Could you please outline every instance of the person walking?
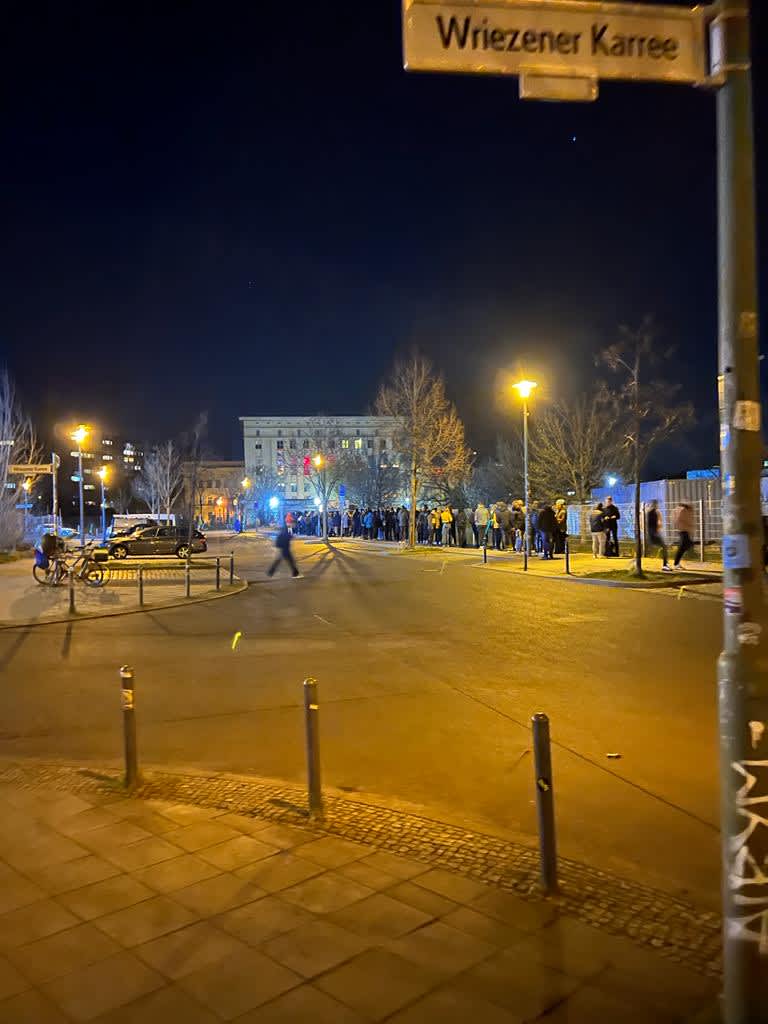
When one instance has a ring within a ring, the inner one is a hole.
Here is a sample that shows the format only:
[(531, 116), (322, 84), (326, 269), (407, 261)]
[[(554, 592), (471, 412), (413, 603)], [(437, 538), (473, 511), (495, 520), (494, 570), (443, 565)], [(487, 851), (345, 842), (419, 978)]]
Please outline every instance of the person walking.
[(662, 558), (662, 571), (667, 572), (672, 572), (672, 568), (668, 565), (668, 550), (665, 539), (663, 535), (663, 523), (657, 500), (652, 500), (647, 511), (647, 527), (649, 544), (660, 549)]
[(451, 545), (452, 541), (452, 533), (453, 515), (450, 508), (445, 506), (440, 514), (440, 519), (442, 526), (442, 546), (447, 547)]
[(286, 561), (292, 573), (293, 578), (302, 578), (302, 574), (299, 571), (291, 551), (291, 544), (292, 536), (287, 524), (288, 523), (284, 523), (275, 540), (275, 546), (278, 551), (276, 558), (267, 572), (268, 577), (272, 577), (283, 560)]
[(594, 558), (600, 558), (605, 557), (606, 539), (605, 525), (603, 514), (603, 504), (599, 501), (592, 510), (590, 514), (590, 529), (592, 541), (592, 552)]
[(687, 552), (695, 546), (691, 537), (694, 521), (692, 508), (689, 504), (681, 503), (675, 511), (674, 516), (675, 527), (679, 536), (679, 541), (674, 560), (674, 568), (681, 568), (681, 561)]
[(504, 542), (503, 529), (498, 504), (492, 507), (490, 521), (493, 537), (493, 545), (495, 550), (504, 550)]

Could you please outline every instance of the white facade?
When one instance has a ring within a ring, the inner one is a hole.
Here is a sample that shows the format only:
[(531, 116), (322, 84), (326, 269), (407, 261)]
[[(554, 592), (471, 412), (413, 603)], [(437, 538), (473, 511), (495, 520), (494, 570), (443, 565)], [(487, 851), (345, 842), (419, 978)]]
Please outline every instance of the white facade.
[(369, 416), (267, 417), (239, 417), (242, 424), (246, 475), (252, 475), (265, 471), (273, 473), (280, 479), (280, 488), (286, 501), (307, 502), (314, 498), (315, 492), (309, 477), (304, 473), (305, 459), (313, 457), (321, 446), (326, 455), (329, 451), (363, 455), (371, 459), (381, 459), (384, 453), (392, 452), (395, 429), (394, 419), (390, 417)]

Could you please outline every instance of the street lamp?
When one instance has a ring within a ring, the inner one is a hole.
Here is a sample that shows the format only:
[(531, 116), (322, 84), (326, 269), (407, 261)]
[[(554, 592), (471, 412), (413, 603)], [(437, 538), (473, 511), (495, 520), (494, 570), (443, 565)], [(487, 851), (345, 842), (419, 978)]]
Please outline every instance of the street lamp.
[(247, 518), (248, 504), (247, 493), (251, 486), (251, 481), (246, 475), (241, 482), (242, 493), (241, 494), (241, 528), (244, 533), (247, 527)]
[(528, 420), (529, 414), (528, 401), (533, 391), (537, 386), (536, 382), (525, 379), (512, 385), (523, 402), (524, 446), (524, 484), (525, 516), (524, 561), (524, 568), (527, 572), (528, 558), (530, 554), (530, 506), (529, 468), (528, 447)]
[[(321, 476), (321, 483), (320, 487), (321, 493), (321, 501), (316, 500), (316, 504), (321, 514), (322, 518), (323, 539), (327, 541), (328, 537), (327, 508), (328, 499), (327, 488), (327, 482), (324, 472)], [(325, 466), (325, 459), (321, 453), (317, 453), (313, 459), (313, 463), (318, 471), (322, 471)]]
[(101, 487), (101, 523), (102, 543), (106, 538), (106, 488), (105, 486), (108, 475), (108, 468), (103, 466), (96, 472), (100, 479)]
[(81, 546), (84, 547), (85, 541), (84, 504), (83, 475), (82, 446), (89, 433), (88, 427), (83, 424), (79, 424), (70, 436), (72, 440), (76, 442), (78, 451), (78, 480), (79, 502), (80, 528), (80, 538)]
[(24, 527), (24, 536), (26, 540), (27, 533), (29, 494), (33, 482), (28, 478), (23, 481), (22, 487), (24, 491), (24, 515), (23, 519)]

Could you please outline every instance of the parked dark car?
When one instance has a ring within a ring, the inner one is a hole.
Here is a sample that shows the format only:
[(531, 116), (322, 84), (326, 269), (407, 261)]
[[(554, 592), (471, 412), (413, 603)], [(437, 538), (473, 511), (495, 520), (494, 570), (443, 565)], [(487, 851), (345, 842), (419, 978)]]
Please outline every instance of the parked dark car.
[(130, 534), (113, 538), (109, 544), (109, 555), (117, 560), (132, 556), (175, 555), (180, 558), (186, 558), (188, 554), (205, 552), (207, 548), (206, 540), (200, 531), (193, 530), (191, 545), (189, 543), (189, 530), (183, 527), (163, 527), (153, 526), (134, 531)]

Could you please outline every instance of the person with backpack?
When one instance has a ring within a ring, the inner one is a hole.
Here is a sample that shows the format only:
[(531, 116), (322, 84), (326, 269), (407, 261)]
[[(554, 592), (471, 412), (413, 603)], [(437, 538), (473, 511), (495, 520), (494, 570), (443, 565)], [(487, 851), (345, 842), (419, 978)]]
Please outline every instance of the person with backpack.
[(691, 536), (693, 531), (694, 525), (693, 511), (690, 505), (682, 502), (675, 511), (674, 517), (676, 526), (679, 536), (679, 541), (677, 550), (675, 554), (674, 563), (674, 568), (681, 568), (681, 561), (687, 552), (695, 546)]
[(286, 521), (277, 535), (275, 543), (278, 553), (271, 567), (267, 571), (267, 575), (271, 578), (279, 567), (281, 561), (285, 560), (292, 572), (293, 578), (303, 578), (296, 564), (291, 551), (291, 543), (292, 537)]
[(668, 565), (668, 550), (665, 539), (663, 535), (663, 522), (661, 513), (656, 500), (652, 500), (647, 511), (647, 529), (649, 544), (660, 549), (662, 558), (662, 571), (667, 572), (672, 572), (672, 568)]

